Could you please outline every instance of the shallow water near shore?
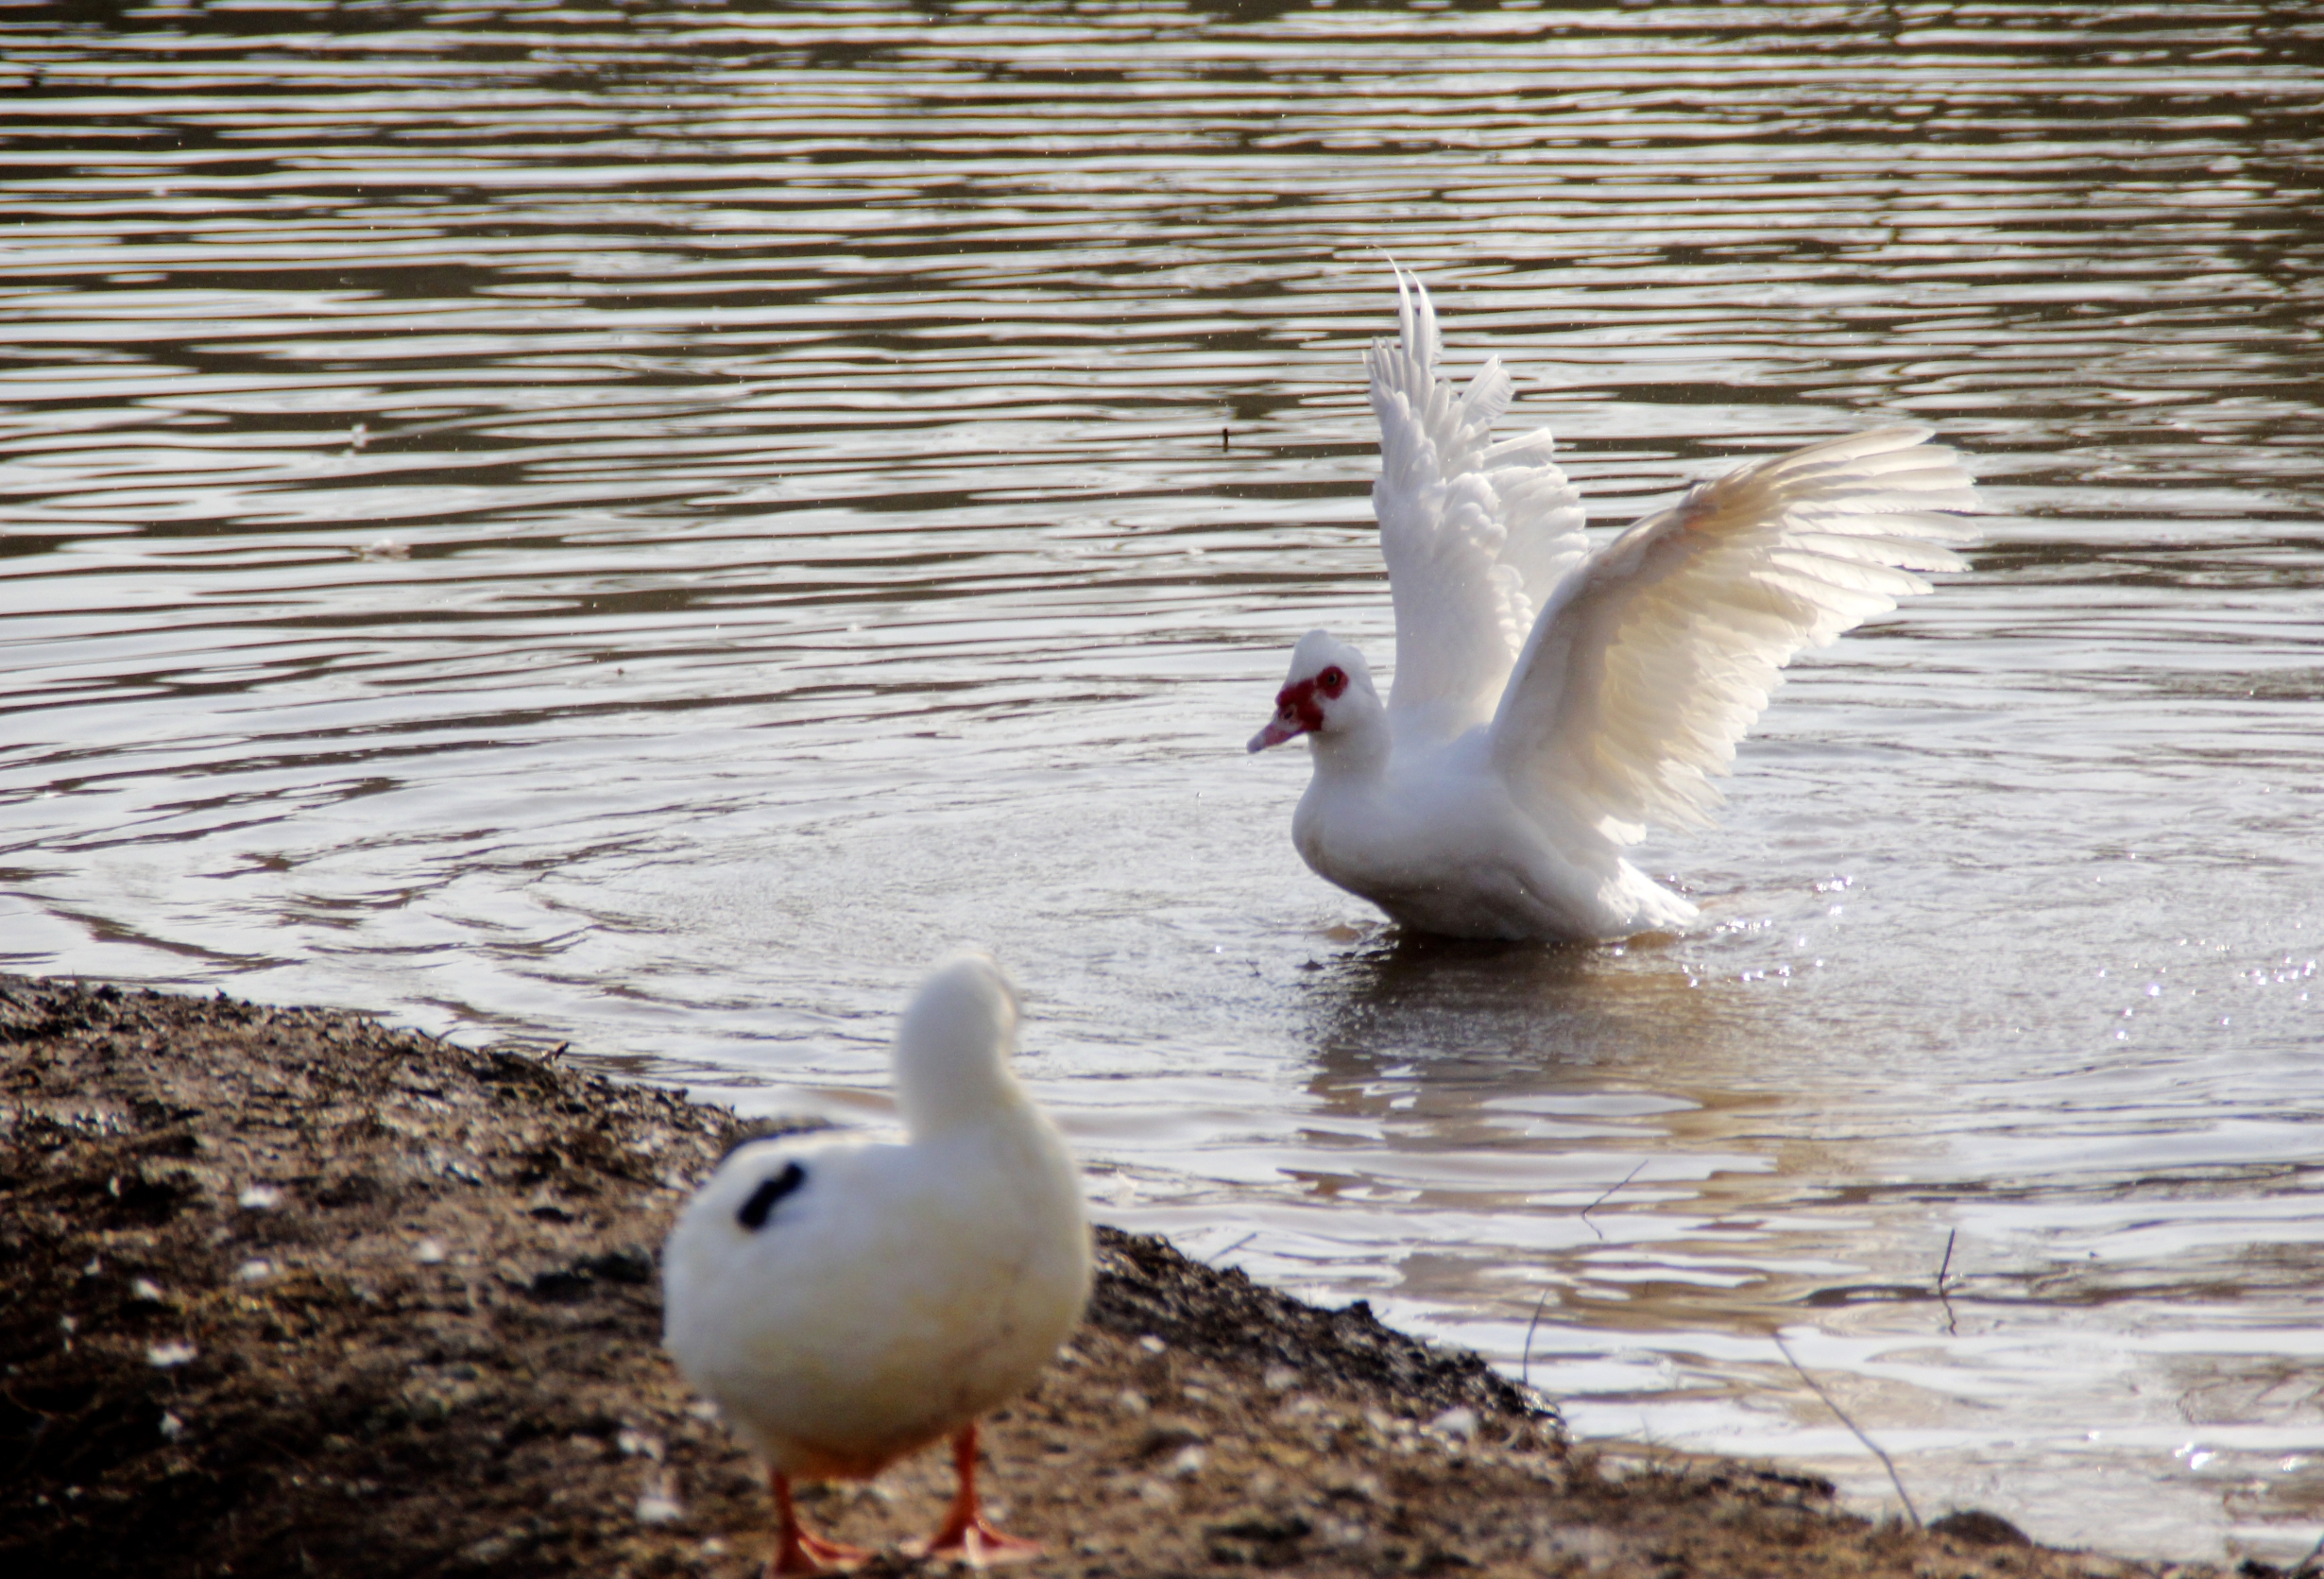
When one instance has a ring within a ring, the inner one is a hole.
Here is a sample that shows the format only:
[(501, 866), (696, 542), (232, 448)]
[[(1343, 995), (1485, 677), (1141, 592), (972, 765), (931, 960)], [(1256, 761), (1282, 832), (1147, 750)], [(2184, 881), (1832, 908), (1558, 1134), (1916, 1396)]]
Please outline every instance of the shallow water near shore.
[[(270, 6), (2, 10), (0, 344), (0, 965), (362, 1007), (470, 1041), (520, 1035), (753, 1107), (879, 1118), (892, 1017), (942, 946), (984, 941), (1020, 976), (1034, 1018), (1024, 1069), (1089, 1159), (1101, 1215), (1292, 1290), (1479, 1347), (1560, 1399), (1577, 1431), (1811, 1463), (1877, 1507), (1894, 1492), (1774, 1339), (1890, 1454), (1921, 1512), (1988, 1506), (2046, 1540), (2148, 1553), (2296, 1559), (2324, 1536), (2324, 1018), (2319, 1018), (2324, 587), (2318, 168), (2324, 31), (2296, 9), (1903, 7), (1081, 9)], [(1287, 838), (1305, 759), (1244, 754), (1297, 633), (1327, 623), (1389, 665), (1391, 621), (1364, 495), (1375, 465), (1359, 352), (1393, 324), (1385, 252), (1431, 283), (1457, 375), (1499, 353), (1522, 388), (1505, 431), (1544, 423), (1608, 530), (1738, 459), (1897, 417), (1932, 422), (1969, 455), (1996, 511), (1970, 573), (1796, 666), (1741, 755), (1721, 826), (1649, 850), (1705, 908), (1693, 935), (1586, 952), (1408, 940), (1304, 870)]]

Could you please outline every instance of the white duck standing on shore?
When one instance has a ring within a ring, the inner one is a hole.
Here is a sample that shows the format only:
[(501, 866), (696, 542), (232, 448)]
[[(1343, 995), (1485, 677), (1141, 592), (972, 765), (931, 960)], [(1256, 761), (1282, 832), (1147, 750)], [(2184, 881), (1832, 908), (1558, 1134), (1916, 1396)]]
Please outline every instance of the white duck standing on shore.
[(870, 1555), (805, 1532), (792, 1503), (793, 1478), (868, 1478), (908, 1452), (949, 1435), (959, 1487), (948, 1516), (924, 1552), (981, 1564), (1034, 1555), (1036, 1545), (998, 1532), (982, 1515), (976, 1487), (977, 1417), (1030, 1386), (1078, 1322), (1091, 1283), (1091, 1251), (1080, 1175), (1062, 1137), (1007, 1069), (1020, 1021), (1016, 991), (992, 957), (970, 952), (942, 961), (904, 1017), (893, 1052), (895, 1089), (908, 1138), (886, 1143), (826, 1131), (750, 1142), (733, 1151), (683, 1211), (664, 1249), (665, 1344), (684, 1374), (766, 1461), (780, 1530), (772, 1573), (830, 1572)]
[(1495, 357), (1458, 394), (1435, 374), (1441, 341), (1426, 289), (1398, 269), (1401, 341), (1369, 350), (1370, 400), (1381, 428), (1382, 472), (1373, 490), (1395, 617), (1397, 670), (1384, 703), (1359, 653), (1324, 629), (1298, 642), (1272, 719), (1248, 744), (1253, 753), (1304, 734), (1312, 740), (1313, 776), (1293, 819), (1294, 844), (1312, 870), (1419, 931), (1463, 937), (1589, 942), (1684, 926), (1697, 911), (1622, 857), (1651, 822), (1683, 830), (1707, 826), (1721, 798), (1715, 786), (1790, 658), (1929, 588), (1913, 571), (1961, 568), (1943, 543), (1971, 537), (1966, 524), (1939, 512), (1978, 508), (1969, 475), (1922, 428), (1890, 425), (1738, 468), (1592, 551), (1578, 496), (1553, 462), (1546, 430), (1495, 444), (1489, 431), (1511, 400), (1512, 384)]

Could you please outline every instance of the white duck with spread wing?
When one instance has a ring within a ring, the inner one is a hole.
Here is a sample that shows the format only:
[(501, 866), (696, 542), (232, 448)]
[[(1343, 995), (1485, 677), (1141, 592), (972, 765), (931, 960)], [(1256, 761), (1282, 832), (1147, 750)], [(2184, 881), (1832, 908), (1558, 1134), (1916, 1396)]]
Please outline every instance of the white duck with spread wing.
[(1685, 926), (1697, 910), (1623, 857), (1649, 827), (1708, 827), (1738, 741), (1765, 708), (1785, 662), (1929, 587), (1915, 572), (1962, 568), (1947, 546), (1973, 534), (1948, 512), (1979, 508), (1968, 473), (1922, 427), (1886, 426), (1748, 465), (1702, 486), (1594, 551), (1578, 496), (1554, 462), (1546, 431), (1495, 443), (1490, 429), (1511, 402), (1512, 384), (1495, 357), (1459, 393), (1437, 376), (1440, 336), (1427, 290), (1398, 270), (1401, 338), (1368, 352), (1370, 400), (1381, 427), (1382, 471), (1373, 491), (1395, 616), (1397, 671), (1384, 701), (1356, 648), (1321, 629), (1298, 642), (1272, 720), (1248, 744), (1254, 752), (1305, 734), (1312, 743), (1313, 777), (1293, 818), (1293, 842), (1311, 869), (1420, 932), (1476, 938), (1601, 941)]

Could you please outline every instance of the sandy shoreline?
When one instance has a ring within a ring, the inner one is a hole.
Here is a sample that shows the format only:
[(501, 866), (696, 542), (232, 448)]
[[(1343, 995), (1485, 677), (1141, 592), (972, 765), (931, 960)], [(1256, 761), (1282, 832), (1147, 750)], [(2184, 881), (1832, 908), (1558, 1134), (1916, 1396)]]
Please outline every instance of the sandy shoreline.
[[(0, 1259), (8, 1287), (0, 1311), (0, 1570), (29, 1575), (754, 1574), (769, 1545), (766, 1498), (749, 1462), (661, 1356), (656, 1251), (686, 1190), (744, 1128), (729, 1111), (528, 1058), (464, 1050), (348, 1014), (0, 976)], [(989, 1486), (1009, 1528), (1048, 1545), (1035, 1573), (1106, 1579), (1244, 1569), (1315, 1573), (1825, 1574), (2107, 1576), (2218, 1571), (2047, 1551), (1982, 1515), (1923, 1532), (1837, 1512), (1823, 1482), (1745, 1463), (1567, 1448), (1554, 1414), (1471, 1355), (1430, 1347), (1381, 1327), (1364, 1306), (1323, 1312), (1180, 1257), (1162, 1241), (1102, 1230), (1098, 1296), (1060, 1365), (988, 1430)], [(948, 1483), (941, 1453), (925, 1453), (872, 1484), (818, 1494), (810, 1515), (838, 1538), (885, 1549), (933, 1525)]]

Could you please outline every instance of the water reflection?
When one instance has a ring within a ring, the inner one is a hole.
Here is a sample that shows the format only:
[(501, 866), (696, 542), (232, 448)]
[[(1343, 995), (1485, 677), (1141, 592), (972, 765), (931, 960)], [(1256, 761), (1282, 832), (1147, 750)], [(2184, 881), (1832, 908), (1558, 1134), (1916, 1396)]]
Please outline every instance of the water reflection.
[(1376, 1056), (1381, 1048), (1444, 1056), (1430, 1072), (1451, 1077), (1557, 1079), (1559, 1070), (1597, 1072), (1598, 1064), (1659, 1048), (1683, 1049), (1690, 1060), (1722, 1061), (1717, 1047), (1746, 1029), (1722, 1018), (1671, 939), (1648, 936), (1611, 949), (1526, 946), (1427, 937), (1381, 925), (1370, 943), (1319, 966), (1309, 995), (1315, 1040), (1327, 1072), (1340, 1058)]
[[(1716, 1083), (1785, 1034), (1773, 1003), (1700, 978), (1671, 944), (1598, 951), (1405, 939), (1341, 959), (1341, 981), (1319, 983), (1317, 1070), (1308, 1086), (1317, 1113), (1363, 1120), (1378, 1149), (1326, 1193), (1338, 1197), (1398, 1180), (1434, 1210), (1533, 1217), (1482, 1233), (1470, 1250), (1402, 1265), (1407, 1292), (1473, 1311), (1523, 1302), (1597, 1330), (1682, 1330), (1705, 1324), (1763, 1330), (1806, 1289), (1811, 1302), (1854, 1267), (1830, 1256), (1835, 1213), (1847, 1214), (1860, 1163), (1844, 1142), (1854, 1093), (1835, 1091), (1815, 1116), (1820, 1134), (1796, 1133), (1791, 1105), (1775, 1092)], [(1512, 1264), (1504, 1253), (1521, 1244), (1533, 1253)]]

